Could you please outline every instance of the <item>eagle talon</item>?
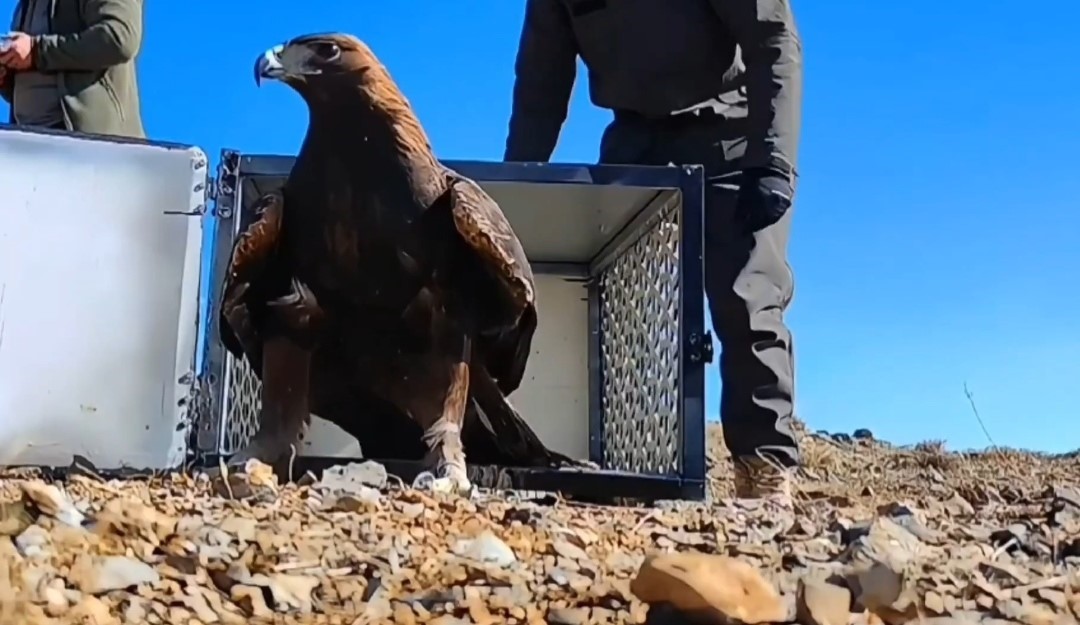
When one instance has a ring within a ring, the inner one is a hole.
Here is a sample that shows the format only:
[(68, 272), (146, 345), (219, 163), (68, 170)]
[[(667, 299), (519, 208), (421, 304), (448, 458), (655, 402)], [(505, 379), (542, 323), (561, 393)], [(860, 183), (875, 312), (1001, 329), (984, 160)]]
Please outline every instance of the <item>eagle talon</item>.
[(254, 459), (264, 464), (272, 466), (279, 461), (287, 454), (289, 447), (276, 442), (260, 439), (257, 434), (254, 439), (230, 457), (226, 464), (233, 468), (244, 465), (250, 460)]
[(432, 472), (428, 471), (423, 471), (416, 475), (412, 483), (412, 488), (419, 490), (433, 490), (432, 486), (436, 478)]
[(585, 470), (597, 471), (602, 468), (595, 462), (584, 460), (570, 460), (558, 462), (555, 467), (557, 470), (566, 471), (587, 471)]
[(413, 482), (413, 488), (438, 493), (456, 494), (466, 498), (472, 497), (473, 486), (463, 470), (448, 466), (438, 471), (439, 477), (430, 471), (425, 471), (418, 474)]
[(254, 450), (250, 445), (243, 448), (239, 451), (233, 454), (228, 460), (226, 464), (231, 467), (235, 467), (242, 466), (252, 459), (257, 459), (262, 462), (264, 462), (265, 454), (260, 452), (259, 450)]

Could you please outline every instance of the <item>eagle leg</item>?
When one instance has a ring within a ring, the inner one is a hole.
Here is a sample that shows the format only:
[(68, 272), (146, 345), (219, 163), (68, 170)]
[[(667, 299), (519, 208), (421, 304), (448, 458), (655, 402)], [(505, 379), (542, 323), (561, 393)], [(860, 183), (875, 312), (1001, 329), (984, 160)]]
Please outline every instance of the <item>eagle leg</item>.
[(426, 461), (429, 466), (434, 465), (436, 477), (426, 471), (417, 476), (413, 486), (427, 489), (453, 492), (468, 497), (472, 491), (472, 485), (468, 477), (464, 449), (461, 434), (469, 398), (469, 356), (471, 341), (466, 337), (462, 360), (452, 363), (447, 389), (442, 404), (442, 410), (439, 418), (426, 427), (422, 437), (429, 450)]
[(311, 352), (287, 337), (277, 336), (265, 341), (263, 349), (261, 402), (258, 430), (250, 442), (230, 458), (229, 465), (241, 465), (251, 458), (273, 466), (283, 459), (297, 447), (304, 427), (310, 420), (309, 397), (309, 383)]

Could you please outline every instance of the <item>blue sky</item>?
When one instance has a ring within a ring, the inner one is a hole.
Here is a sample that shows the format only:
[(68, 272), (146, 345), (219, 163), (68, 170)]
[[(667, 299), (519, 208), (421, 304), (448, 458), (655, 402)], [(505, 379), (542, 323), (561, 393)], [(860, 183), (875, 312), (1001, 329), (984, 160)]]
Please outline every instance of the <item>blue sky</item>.
[[(1058, 452), (1080, 447), (1080, 413), (1067, 386), (1080, 384), (1080, 206), (1075, 144), (1080, 140), (1080, 83), (1073, 58), (1080, 3), (1056, 3), (1052, 10), (1014, 11), (1009, 4), (966, 1), (889, 3), (838, 0), (795, 3), (806, 54), (804, 129), (791, 260), (796, 275), (796, 296), (788, 317), (796, 338), (798, 413), (815, 429), (847, 431), (864, 426), (895, 443), (944, 438), (953, 449), (987, 445), (964, 394), (964, 383), (972, 390), (986, 426), (996, 443)], [(259, 153), (295, 153), (307, 118), (299, 98), (281, 85), (256, 89), (250, 72), (255, 55), (284, 39), (304, 32), (344, 30), (365, 38), (390, 69), (420, 114), (442, 159), (500, 159), (510, 104), (512, 65), (525, 2), (518, 0), (475, 0), (459, 3), (405, 0), (389, 3), (260, 2), (147, 2), (145, 42), (139, 65), (146, 129), (155, 138), (199, 145), (214, 157), (223, 146)], [(554, 160), (594, 163), (600, 134), (610, 114), (592, 107), (580, 82)], [(717, 411), (717, 378), (712, 369), (708, 389), (710, 413)]]

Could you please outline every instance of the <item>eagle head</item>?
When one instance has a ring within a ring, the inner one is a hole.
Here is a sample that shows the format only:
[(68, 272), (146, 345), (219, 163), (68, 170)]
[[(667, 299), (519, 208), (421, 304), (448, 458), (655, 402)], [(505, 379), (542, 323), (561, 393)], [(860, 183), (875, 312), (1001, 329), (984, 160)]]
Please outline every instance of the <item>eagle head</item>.
[(254, 71), (256, 84), (260, 86), (263, 80), (277, 80), (294, 87), (320, 80), (365, 69), (371, 65), (373, 57), (368, 47), (356, 37), (341, 33), (325, 33), (300, 36), (266, 50), (256, 60)]

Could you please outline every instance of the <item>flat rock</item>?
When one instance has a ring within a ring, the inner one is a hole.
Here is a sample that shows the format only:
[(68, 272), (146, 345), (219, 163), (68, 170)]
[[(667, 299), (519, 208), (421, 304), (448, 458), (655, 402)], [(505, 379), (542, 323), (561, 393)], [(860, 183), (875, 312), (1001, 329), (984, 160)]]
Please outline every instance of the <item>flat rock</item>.
[(160, 580), (160, 575), (153, 567), (141, 561), (125, 556), (105, 556), (83, 555), (76, 559), (70, 569), (67, 577), (75, 588), (84, 593), (97, 595), (116, 590), (121, 590), (145, 584), (154, 584)]
[(847, 625), (851, 615), (850, 609), (852, 598), (850, 590), (846, 587), (833, 584), (823, 580), (805, 579), (799, 579), (796, 601), (796, 617), (800, 625)]
[(728, 557), (688, 552), (681, 552), (648, 557), (629, 586), (631, 591), (638, 599), (648, 604), (668, 604), (689, 617), (741, 622), (750, 625), (785, 621), (789, 611), (774, 586), (764, 578), (758, 569), (743, 561)]

